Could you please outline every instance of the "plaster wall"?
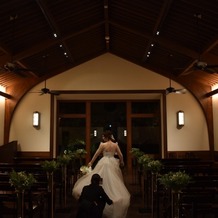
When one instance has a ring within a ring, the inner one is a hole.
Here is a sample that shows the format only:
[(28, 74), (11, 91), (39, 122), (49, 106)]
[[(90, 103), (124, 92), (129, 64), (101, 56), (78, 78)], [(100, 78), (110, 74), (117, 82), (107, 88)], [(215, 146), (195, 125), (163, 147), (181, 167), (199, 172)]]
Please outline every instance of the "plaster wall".
[[(47, 80), (47, 87), (52, 90), (153, 90), (166, 89), (169, 85), (169, 79), (118, 57), (108, 53), (103, 55)], [(201, 109), (194, 97), (189, 92), (183, 95), (171, 94), (167, 96), (167, 131), (168, 151), (199, 150), (209, 150), (209, 146), (206, 122)], [(11, 125), (10, 134), (10, 141), (14, 140), (18, 140), (21, 151), (49, 151), (50, 111), (50, 95), (39, 95), (31, 91), (38, 91), (44, 87), (44, 83), (40, 83), (24, 96), (17, 108), (14, 114)], [(137, 99), (146, 98), (146, 96), (134, 94), (129, 96), (111, 95), (86, 96), (78, 95), (72, 97), (76, 99), (96, 99), (119, 99), (123, 98), (128, 99)], [(179, 110), (185, 110), (185, 126), (179, 130), (176, 127), (176, 112)], [(32, 127), (32, 112), (38, 110), (41, 114), (41, 127), (38, 131)], [(173, 88), (184, 88), (179, 84), (172, 82)], [(55, 98), (63, 98), (63, 96), (59, 96)]]

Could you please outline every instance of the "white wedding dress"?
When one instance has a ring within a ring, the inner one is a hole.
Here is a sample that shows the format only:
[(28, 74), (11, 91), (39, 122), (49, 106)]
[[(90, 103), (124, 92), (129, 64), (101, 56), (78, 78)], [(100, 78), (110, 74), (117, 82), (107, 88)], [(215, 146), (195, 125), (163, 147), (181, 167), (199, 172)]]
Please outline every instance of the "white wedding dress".
[(103, 212), (103, 217), (106, 218), (125, 218), (127, 214), (128, 209), (130, 202), (130, 194), (127, 189), (125, 185), (123, 180), (123, 176), (121, 170), (119, 166), (119, 160), (114, 157), (114, 153), (110, 152), (103, 152), (103, 156), (98, 162), (94, 169), (89, 173), (83, 176), (79, 179), (78, 179), (73, 188), (73, 189), (72, 193), (75, 198), (78, 199), (81, 193), (84, 186), (90, 184), (92, 175), (96, 173), (98, 173), (103, 179), (103, 181), (102, 186), (109, 197), (113, 200), (113, 204), (111, 205), (106, 204), (105, 208)]

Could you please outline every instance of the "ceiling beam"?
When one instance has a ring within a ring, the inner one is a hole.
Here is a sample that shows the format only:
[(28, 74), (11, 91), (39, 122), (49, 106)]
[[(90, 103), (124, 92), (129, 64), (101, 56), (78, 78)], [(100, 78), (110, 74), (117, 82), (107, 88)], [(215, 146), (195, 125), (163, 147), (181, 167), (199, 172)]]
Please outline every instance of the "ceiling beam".
[[(36, 1), (47, 22), (52, 31), (52, 33), (57, 35), (57, 37), (61, 37), (61, 32), (56, 24), (54, 19), (49, 9), (44, 2), (45, 1), (37, 0)], [(61, 44), (64, 48), (65, 53), (66, 51), (66, 58), (69, 58), (71, 62), (75, 62), (75, 61), (70, 51), (70, 50), (64, 40), (60, 42), (62, 43)]]
[(4, 92), (0, 91), (0, 96), (2, 96), (8, 99), (11, 99), (12, 97), (12, 96)]
[(148, 53), (151, 49), (151, 44), (155, 43), (153, 41), (155, 37), (159, 37), (157, 36), (157, 32), (161, 30), (161, 27), (164, 22), (167, 15), (169, 11), (170, 7), (172, 3), (172, 0), (166, 0), (164, 3), (160, 13), (157, 20), (156, 21), (156, 22), (153, 29), (153, 37), (150, 38), (148, 44), (147, 48), (145, 50), (142, 60), (142, 62), (145, 62), (146, 61), (148, 57)]
[[(193, 59), (197, 57), (196, 56), (199, 54), (197, 52), (186, 47), (184, 47), (178, 44), (168, 40), (160, 36), (158, 38), (154, 38), (154, 43), (157, 43), (161, 45), (161, 46), (176, 52), (176, 53), (180, 52), (180, 54), (184, 55)], [(153, 37), (152, 35), (133, 30), (118, 24), (110, 21), (110, 24), (120, 29), (123, 29), (125, 31), (135, 34), (135, 35), (143, 37), (149, 40), (149, 39)]]
[(4, 45), (0, 44), (0, 50), (4, 53), (10, 55), (11, 55), (8, 48), (7, 49)]
[(215, 65), (216, 64), (217, 66), (218, 62), (218, 56), (214, 55), (216, 54), (210, 53), (209, 52), (207, 53), (206, 54), (202, 56), (202, 59), (207, 62), (208, 62), (209, 65), (213, 65), (214, 64)]
[[(44, 50), (44, 49), (48, 48), (57, 44), (60, 44), (69, 39), (75, 36), (79, 35), (92, 29), (94, 29), (106, 23), (103, 21), (82, 30), (72, 34), (70, 34), (64, 37), (61, 37), (55, 40), (50, 40), (44, 41), (41, 43), (37, 44), (32, 47), (14, 55), (14, 60), (18, 60), (18, 61), (33, 55)], [(154, 39), (154, 43), (158, 43), (162, 46), (169, 49), (174, 51), (178, 51), (179, 50), (181, 54), (185, 55), (190, 58), (195, 59), (198, 55), (198, 53), (193, 50), (190, 49), (182, 46), (171, 41), (167, 40), (160, 36), (159, 37)], [(116, 27), (132, 33), (139, 36), (143, 37), (149, 40), (149, 39), (153, 37), (153, 36), (148, 34), (139, 32), (120, 25), (116, 23), (109, 21), (109, 24), (114, 26)]]
[(57, 44), (57, 45), (61, 44), (65, 41), (71, 38), (87, 32), (93, 29), (95, 29), (99, 27), (100, 26), (104, 25), (105, 21), (103, 21), (91, 26), (75, 33), (70, 34), (64, 37), (57, 38), (56, 40), (50, 40), (44, 41), (41, 43), (37, 44), (32, 47), (21, 52), (16, 54), (14, 54), (14, 59), (17, 60), (21, 60), (28, 57), (33, 55), (37, 53), (39, 53), (47, 48), (48, 48)]
[(110, 39), (109, 26), (109, 22), (108, 7), (108, 0), (104, 0), (104, 10), (105, 26), (105, 39), (107, 51), (109, 51), (110, 47)]
[(204, 50), (205, 51), (201, 52), (201, 54), (196, 55), (196, 56), (192, 62), (185, 68), (184, 69), (180, 74), (181, 75), (185, 75), (193, 66), (197, 61), (201, 61), (199, 60), (197, 60), (196, 57), (200, 57), (205, 56), (216, 46), (217, 46), (218, 42), (218, 40), (216, 39), (210, 43)]
[(6, 54), (2, 55), (0, 55), (0, 67), (4, 66), (6, 63), (10, 61), (10, 55)]
[(202, 55), (204, 55), (204, 54), (209, 52), (218, 45), (218, 39), (216, 38), (215, 40), (211, 42), (203, 52)]
[(216, 94), (218, 94), (218, 89), (216, 89), (212, 91), (207, 93), (205, 96), (208, 97), (210, 97)]

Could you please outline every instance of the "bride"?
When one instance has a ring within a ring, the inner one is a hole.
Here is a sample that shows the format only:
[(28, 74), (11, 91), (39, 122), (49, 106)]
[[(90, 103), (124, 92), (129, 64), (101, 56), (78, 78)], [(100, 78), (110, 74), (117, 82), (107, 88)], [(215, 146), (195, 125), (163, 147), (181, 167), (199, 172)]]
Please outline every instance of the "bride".
[[(123, 156), (119, 147), (117, 143), (115, 142), (111, 131), (106, 131), (102, 137), (104, 141), (100, 143), (99, 147), (95, 153), (92, 159), (88, 164), (90, 168), (99, 155), (103, 153), (103, 156), (98, 162), (93, 170), (89, 173), (85, 175), (78, 179), (73, 188), (72, 194), (77, 200), (81, 193), (83, 187), (90, 184), (91, 178), (93, 174), (98, 173), (103, 179), (102, 186), (109, 197), (109, 198), (113, 200), (113, 205), (106, 205), (103, 212), (103, 217), (108, 218), (125, 218), (127, 214), (128, 209), (130, 202), (130, 194), (127, 189), (124, 183), (122, 173), (120, 167), (124, 165)], [(119, 160), (113, 156), (117, 153)]]

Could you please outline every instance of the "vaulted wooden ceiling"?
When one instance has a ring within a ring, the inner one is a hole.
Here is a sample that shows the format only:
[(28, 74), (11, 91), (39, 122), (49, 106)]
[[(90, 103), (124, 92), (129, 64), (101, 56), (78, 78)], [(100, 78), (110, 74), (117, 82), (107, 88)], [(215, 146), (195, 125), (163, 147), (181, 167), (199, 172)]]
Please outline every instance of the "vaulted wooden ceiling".
[[(9, 138), (10, 122), (17, 104), (24, 94), (35, 85), (44, 80), (108, 52), (165, 76), (170, 77), (180, 83), (192, 93), (200, 103), (204, 111), (208, 126), (210, 150), (213, 150), (213, 122), (211, 98), (205, 96), (218, 81), (218, 0), (99, 0), (1, 0), (0, 7), (0, 85), (6, 86), (6, 91), (11, 97), (6, 103), (5, 116), (4, 141), (8, 142)], [(210, 68), (204, 69), (206, 65), (214, 65)], [(198, 68), (194, 67), (197, 63)]]
[[(60, 73), (105, 53), (109, 52), (113, 54), (163, 75), (170, 76), (183, 85), (198, 97), (209, 91), (211, 86), (218, 83), (218, 0), (201, 1), (195, 0), (90, 0), (1, 0), (0, 21), (0, 85), (6, 86), (12, 96), (15, 92), (14, 88), (21, 90), (22, 94), (29, 90), (32, 86), (45, 79)], [(200, 59), (203, 64), (217, 65), (207, 69), (212, 72), (193, 68), (195, 62)]]

